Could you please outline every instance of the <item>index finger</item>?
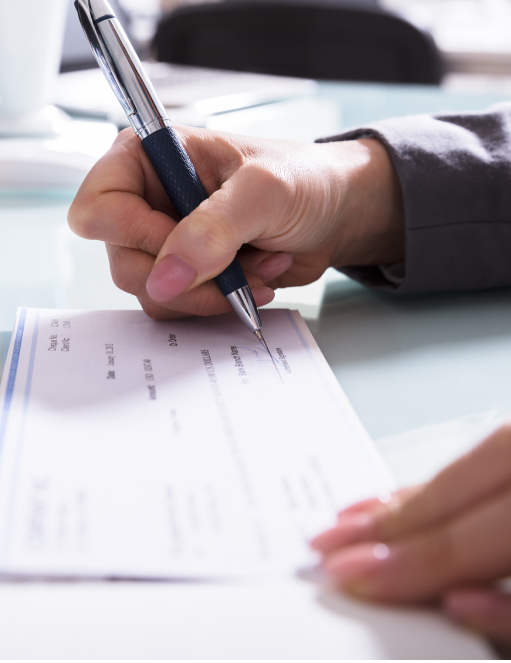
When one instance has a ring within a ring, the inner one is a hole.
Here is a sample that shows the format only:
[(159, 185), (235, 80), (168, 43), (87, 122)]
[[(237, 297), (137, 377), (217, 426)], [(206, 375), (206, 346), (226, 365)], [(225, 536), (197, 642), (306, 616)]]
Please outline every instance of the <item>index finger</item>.
[(323, 553), (327, 553), (339, 547), (357, 542), (376, 540), (389, 541), (445, 522), (484, 499), (499, 491), (511, 482), (511, 424), (500, 428), (474, 449), (460, 458), (442, 471), (427, 484), (397, 492), (386, 504), (376, 500), (368, 502), (366, 509), (341, 513), (335, 527), (317, 537), (312, 543), (313, 547)]
[(377, 540), (346, 547), (328, 555), (323, 563), (327, 572), (340, 582), (343, 588), (364, 597), (379, 600), (404, 601), (414, 601), (434, 598), (447, 588), (469, 582), (473, 583), (494, 581), (509, 574), (511, 570), (511, 534), (508, 526), (511, 507), (511, 492), (508, 488), (437, 527), (424, 529), (385, 544)]
[(142, 250), (156, 256), (163, 243), (176, 224), (174, 211), (144, 152), (140, 141), (131, 129), (125, 129), (116, 139), (112, 147), (93, 167), (82, 184), (69, 210), (68, 221), (71, 228), (76, 234), (87, 239), (101, 240), (113, 245)]
[[(104, 241), (113, 245), (142, 250), (156, 256), (170, 233), (175, 228), (178, 218), (144, 150), (140, 140), (129, 128), (120, 133), (112, 147), (90, 171), (79, 190), (69, 212), (68, 219), (71, 229), (81, 237)], [(223, 136), (214, 132), (183, 127), (175, 128), (197, 171), (209, 196), (220, 187), (242, 163), (242, 152), (236, 145), (241, 139)]]

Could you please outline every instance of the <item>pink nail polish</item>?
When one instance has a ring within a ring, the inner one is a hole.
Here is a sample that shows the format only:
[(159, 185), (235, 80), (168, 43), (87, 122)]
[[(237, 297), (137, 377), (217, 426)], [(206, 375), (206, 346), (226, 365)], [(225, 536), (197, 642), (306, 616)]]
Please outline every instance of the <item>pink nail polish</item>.
[(146, 287), (147, 292), (152, 299), (157, 302), (164, 302), (172, 300), (189, 288), (197, 277), (197, 271), (186, 261), (176, 254), (170, 254), (161, 259), (153, 269), (147, 280)]
[(338, 581), (346, 589), (360, 595), (370, 595), (378, 580), (378, 576), (384, 571), (392, 556), (392, 551), (388, 546), (382, 543), (371, 543), (351, 547), (332, 555), (325, 560), (323, 567), (326, 572)]
[(373, 519), (371, 514), (363, 513), (357, 513), (353, 514), (347, 513), (339, 516), (336, 526), (330, 530), (321, 534), (313, 539), (311, 542), (312, 547), (320, 552), (327, 553), (340, 547), (358, 541), (367, 540), (370, 536), (373, 523)]
[(352, 514), (339, 514), (337, 522), (337, 526), (348, 526), (351, 528), (361, 530), (365, 530), (372, 526), (374, 522), (374, 518), (372, 513), (362, 512)]

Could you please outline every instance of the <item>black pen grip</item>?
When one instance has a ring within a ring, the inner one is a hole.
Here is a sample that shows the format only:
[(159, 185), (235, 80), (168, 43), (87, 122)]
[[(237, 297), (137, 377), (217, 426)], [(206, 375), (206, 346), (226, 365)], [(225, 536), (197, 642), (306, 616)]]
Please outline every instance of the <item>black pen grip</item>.
[[(172, 127), (165, 127), (151, 134), (142, 140), (142, 145), (163, 187), (180, 218), (187, 216), (208, 197), (203, 185), (199, 178), (189, 157)], [(214, 279), (225, 297), (236, 290), (248, 285), (246, 278), (236, 257), (231, 264)]]

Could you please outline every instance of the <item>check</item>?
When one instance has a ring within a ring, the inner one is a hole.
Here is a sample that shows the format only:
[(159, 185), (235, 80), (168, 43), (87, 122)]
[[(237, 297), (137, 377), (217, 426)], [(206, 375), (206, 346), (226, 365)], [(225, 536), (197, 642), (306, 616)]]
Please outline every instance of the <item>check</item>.
[(257, 340), (233, 315), (154, 322), (141, 311), (92, 311), (24, 309), (19, 309), (0, 392), (0, 570), (1, 574), (73, 577), (203, 578), (289, 573), (314, 561), (306, 540), (332, 523), (337, 510), (352, 502), (388, 490), (393, 483), (375, 449), (299, 314), (288, 310), (263, 310), (264, 335), (276, 364)]

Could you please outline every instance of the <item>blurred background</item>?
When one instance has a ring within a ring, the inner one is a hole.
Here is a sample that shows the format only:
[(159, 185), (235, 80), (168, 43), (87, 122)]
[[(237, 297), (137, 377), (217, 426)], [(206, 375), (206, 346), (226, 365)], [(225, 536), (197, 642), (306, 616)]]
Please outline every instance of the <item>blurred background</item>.
[[(443, 57), (447, 75), (461, 73), (477, 76), (511, 76), (511, 0), (319, 0), (308, 0), (302, 4), (362, 7), (378, 7), (401, 15), (415, 25), (431, 33)], [(119, 5), (126, 25), (140, 52), (145, 56), (149, 55), (151, 42), (162, 14), (184, 6), (201, 5), (211, 2), (216, 4), (219, 0), (117, 0), (112, 3)], [(82, 67), (93, 66), (89, 48), (79, 33), (79, 29), (74, 12), (69, 12), (61, 71), (68, 71)], [(491, 79), (485, 81), (486, 85), (499, 84)]]
[[(377, 83), (435, 86), (444, 93), (496, 95), (497, 101), (511, 93), (511, 0), (110, 0), (143, 61), (149, 61), (148, 72), (175, 122), (225, 130), (220, 114), (313, 94), (324, 97), (325, 87), (314, 87), (311, 83), (332, 82)], [(53, 100), (56, 106), (75, 116), (86, 116), (111, 120), (119, 129), (127, 124), (100, 75), (84, 73), (96, 66), (70, 0), (60, 72), (75, 74), (60, 77)], [(388, 88), (377, 104), (361, 103), (365, 91), (357, 90), (357, 113), (351, 113), (350, 100), (354, 87), (346, 87), (342, 96), (343, 119), (338, 118), (341, 106), (338, 99), (335, 122), (316, 121), (307, 135), (284, 132), (272, 118), (272, 130), (264, 129), (262, 136), (310, 139), (339, 128), (387, 116), (395, 110), (400, 114), (447, 109), (456, 110), (458, 105), (423, 103), (427, 92), (419, 90), (413, 98), (409, 94), (402, 110), (396, 101), (399, 91)], [(251, 125), (251, 115), (245, 115), (240, 125), (238, 117), (229, 117), (229, 127), (241, 133), (260, 135)], [(317, 116), (325, 118), (330, 111), (316, 99)], [(254, 75), (287, 77), (281, 80), (254, 77)], [(227, 70), (239, 75), (227, 77), (219, 73)], [(384, 99), (391, 99), (392, 110)], [(257, 117), (263, 118), (265, 109)]]

